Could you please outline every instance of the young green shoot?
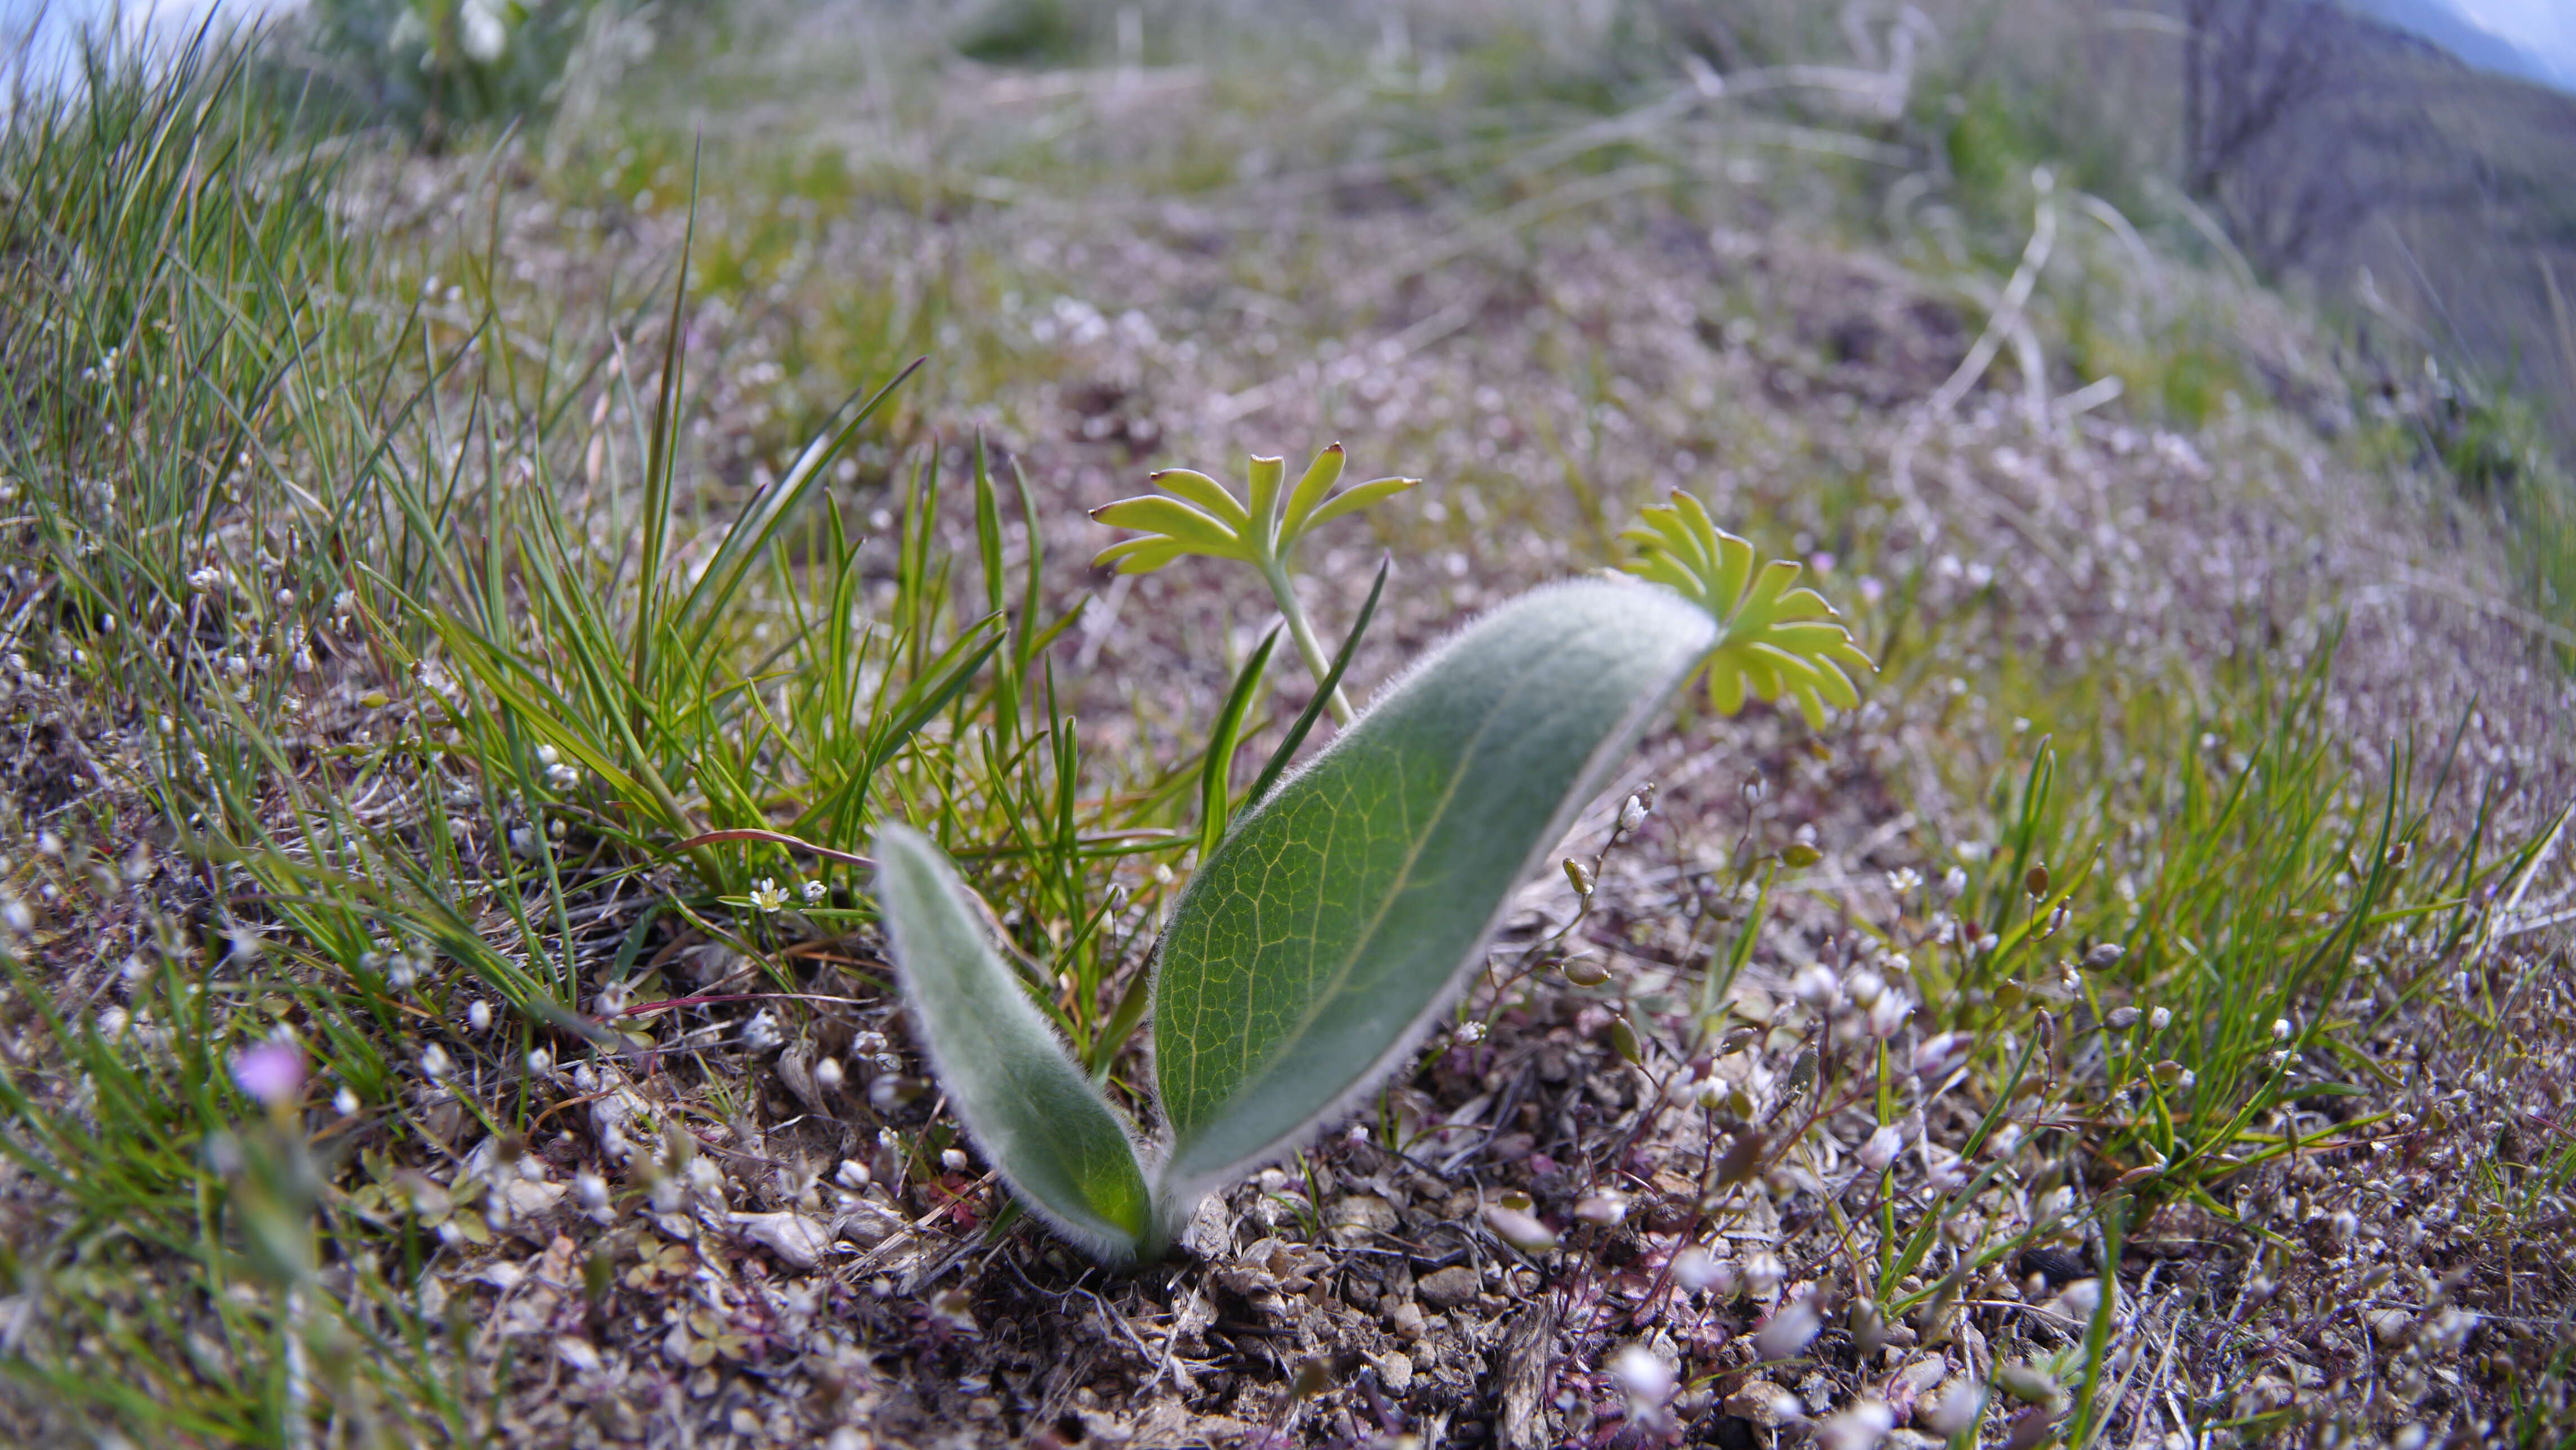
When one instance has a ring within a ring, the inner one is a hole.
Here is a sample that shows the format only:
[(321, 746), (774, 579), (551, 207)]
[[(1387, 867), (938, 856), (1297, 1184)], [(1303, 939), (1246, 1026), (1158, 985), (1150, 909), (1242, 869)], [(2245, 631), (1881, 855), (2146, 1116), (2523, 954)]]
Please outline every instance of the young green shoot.
[[(1187, 555), (1237, 559), (1256, 567), (1270, 588), (1309, 673), (1320, 683), (1329, 670), (1329, 658), (1300, 603), (1290, 576), (1295, 550), (1306, 534), (1337, 518), (1363, 510), (1418, 485), (1418, 479), (1388, 477), (1357, 484), (1334, 495), (1346, 458), (1338, 441), (1321, 450), (1294, 488), (1283, 494), (1284, 458), (1255, 456), (1249, 460), (1247, 503), (1209, 475), (1188, 469), (1163, 470), (1148, 476), (1166, 492), (1119, 500), (1091, 510), (1093, 519), (1138, 533), (1100, 552), (1093, 564), (1114, 564), (1121, 574), (1149, 573)], [(1354, 715), (1347, 698), (1337, 687), (1329, 697), (1336, 720), (1347, 727)]]
[[(879, 831), (877, 888), (906, 997), (949, 1098), (1003, 1179), (1069, 1238), (1112, 1262), (1154, 1257), (1179, 1237), (1203, 1195), (1292, 1150), (1386, 1078), (1451, 1004), (1510, 899), (1676, 689), (1731, 644), (1747, 653), (1718, 662), (1770, 695), (1794, 679), (1800, 700), (1851, 698), (1835, 658), (1865, 662), (1838, 624), (1803, 628), (1770, 622), (1833, 617), (1811, 593), (1783, 598), (1775, 565), (1748, 601), (1721, 614), (1705, 588), (1686, 592), (1610, 577), (1565, 582), (1523, 594), (1469, 625), (1404, 675), (1310, 761), (1225, 824), (1187, 885), (1156, 950), (1153, 972), (1154, 1071), (1161, 1124), (1148, 1149), (1051, 1029), (980, 927), (984, 917), (929, 840), (897, 826)], [(1252, 510), (1219, 535), (1226, 494), (1197, 474), (1181, 487), (1194, 501), (1132, 499), (1107, 521), (1165, 531), (1111, 551), (1124, 567), (1151, 568), (1189, 551), (1244, 558), (1274, 578), (1284, 606), (1294, 600), (1276, 541), (1295, 527), (1247, 528), (1242, 519), (1275, 517), (1277, 472), (1255, 460)], [(1290, 501), (1287, 520), (1314, 522), (1340, 461), (1330, 449)], [(1309, 657), (1326, 688), (1339, 670)]]

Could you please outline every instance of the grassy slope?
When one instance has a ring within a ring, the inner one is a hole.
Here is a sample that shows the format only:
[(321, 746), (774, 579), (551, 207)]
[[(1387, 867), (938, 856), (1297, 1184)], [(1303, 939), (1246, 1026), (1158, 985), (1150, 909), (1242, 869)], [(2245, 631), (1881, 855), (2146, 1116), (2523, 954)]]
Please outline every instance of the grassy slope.
[[(1754, 1378), (1883, 1393), (1942, 1344), (1969, 1378), (2013, 1357), (2146, 1393), (2081, 1392), (2079, 1435), (2341, 1414), (2385, 1430), (2564, 1394), (2546, 1360), (2565, 1315), (2564, 937), (2504, 931), (2557, 910), (2565, 856), (2522, 870), (2569, 795), (2566, 679), (2489, 517), (2363, 439), (2334, 448), (2266, 398), (2341, 387), (2294, 313), (2127, 240), (2065, 189), (2029, 335), (1947, 419), (1917, 412), (1986, 321), (2039, 202), (2014, 164), (1908, 189), (1924, 131), (1799, 99), (1708, 106), (1601, 37), (1428, 10), (1372, 53), (1307, 32), (1153, 21), (1142, 70), (965, 67), (883, 18), (742, 37), (639, 84), (577, 131), (437, 163), (361, 145), (307, 154), (221, 77), (111, 88), (58, 129), (10, 137), (6, 451), (13, 767), (5, 887), (25, 915), (9, 1029), (14, 1408), (29, 1439), (110, 1423), (148, 1440), (624, 1438), (674, 1426), (794, 1444), (846, 1422), (903, 1443), (939, 1427), (1263, 1423), (1304, 1353), (1344, 1355), (1300, 1438), (1366, 1430), (1375, 1393), (1410, 1427), (1492, 1430), (1515, 1300), (1558, 1306), (1558, 1433), (1617, 1419), (1608, 1352), (1636, 1332), (1689, 1367), (1695, 1415), (1724, 1416)], [(1101, 1282), (1023, 1227), (995, 1254), (966, 1232), (995, 1208), (939, 1121), (885, 997), (857, 877), (762, 847), (673, 845), (705, 828), (769, 825), (853, 849), (879, 811), (922, 819), (971, 860), (1088, 1048), (1133, 980), (1178, 853), (1137, 832), (1189, 827), (1190, 744), (1264, 617), (1256, 589), (1190, 565), (1120, 588), (1080, 567), (1104, 538), (1079, 516), (1157, 465), (1314, 445), (1433, 483), (1317, 552), (1320, 612), (1338, 628), (1384, 546), (1400, 575), (1362, 670), (1379, 677), (1456, 611), (1605, 555), (1632, 509), (1681, 484), (1767, 547), (1815, 558), (1887, 666), (1868, 709), (1813, 741), (1789, 718), (1685, 722), (1648, 747), (1659, 815), (1573, 936), (1615, 968), (1600, 988), (1512, 985), (1470, 1000), (1494, 1037), (1430, 1056), (1382, 1105), (1380, 1142), (1485, 1100), (1495, 1142), (1415, 1142), (1412, 1162), (1340, 1140), (1235, 1200), (1213, 1264)], [(1765, 1236), (1830, 1313), (1811, 1364), (1764, 1369), (1726, 1337), (1764, 1307), (1712, 1300), (1637, 1330), (1619, 1301), (1704, 1227)], [(1889, 1059), (1838, 1048), (1787, 1090), (1813, 1017), (1785, 988), (1808, 961), (1916, 996), (1916, 1033), (1969, 1029), (1968, 1077), (1930, 1097)], [(1807, 827), (1825, 855), (1767, 906), (1725, 1059), (1677, 1061), (1699, 968), (1749, 872)], [(2099, 1259), (2105, 1224), (2144, 1240), (2093, 1342), (2020, 1305), (2034, 1244)], [(1476, 1194), (1510, 1187), (1558, 1221), (1606, 1187), (1635, 1199), (1632, 1218), (1524, 1264), (1474, 1227)], [(1692, 1169), (1724, 1126), (1647, 1090), (1688, 1070), (1767, 1130), (1768, 1174), (1701, 1209)], [(926, 350), (936, 361), (853, 436), (764, 545), (767, 504), (840, 404)], [(313, 1079), (289, 1117), (246, 1101), (228, 1066), (270, 1034), (299, 1043)], [(1927, 1136), (1879, 1192), (1853, 1178), (1850, 1151), (1882, 1119)], [(751, 1212), (814, 1215), (856, 1250), (809, 1269)], [(2019, 408), (2110, 373), (2124, 400), (2034, 432)], [(676, 334), (663, 321), (699, 143), (692, 288)], [(814, 908), (765, 914), (747, 894), (763, 877), (821, 881)], [(1622, 1013), (1650, 1030), (1647, 1074), (1615, 1065), (1604, 1028)], [(1491, 1266), (1460, 1303), (1419, 1288), (1443, 1261)], [(1025, 472), (975, 483), (974, 424)], [(1859, 1301), (1905, 1330), (1864, 1356)], [(2107, 941), (2127, 955), (2071, 977), (2057, 963)]]

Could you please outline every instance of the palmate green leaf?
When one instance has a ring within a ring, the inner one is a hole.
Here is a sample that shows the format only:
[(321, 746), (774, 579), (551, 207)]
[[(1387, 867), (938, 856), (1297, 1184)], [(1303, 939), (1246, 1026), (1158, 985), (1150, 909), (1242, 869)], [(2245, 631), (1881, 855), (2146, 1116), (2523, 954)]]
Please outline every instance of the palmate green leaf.
[(1801, 571), (1797, 563), (1776, 559), (1760, 566), (1750, 543), (1717, 528), (1697, 498), (1674, 489), (1669, 506), (1643, 509), (1640, 523), (1620, 535), (1642, 551), (1626, 570), (1675, 590), (1703, 607), (1723, 631), (1708, 661), (1710, 703), (1720, 714), (1734, 714), (1748, 698), (1793, 699), (1811, 726), (1822, 727), (1826, 705), (1849, 709), (1859, 705), (1858, 693), (1845, 667), (1874, 672), (1877, 666), (1856, 644), (1832, 607), (1811, 589), (1793, 587)]
[(1286, 1149), (1394, 1066), (1449, 998), (1495, 926), (1509, 894), (1556, 841), (1605, 772), (1710, 647), (1717, 633), (1706, 613), (1664, 590), (1603, 578), (1528, 593), (1471, 625), (1390, 690), (1316, 758), (1243, 815), (1190, 882), (1157, 956), (1154, 1021), (1156, 1066), (1169, 1149), (1155, 1197), (1165, 1216), (1185, 1212), (1198, 1192)]
[(1245, 497), (1240, 499), (1210, 475), (1187, 469), (1158, 470), (1147, 478), (1164, 492), (1123, 499), (1091, 509), (1092, 518), (1107, 525), (1137, 532), (1095, 556), (1094, 567), (1113, 565), (1122, 573), (1149, 573), (1189, 554), (1236, 559), (1265, 568), (1288, 563), (1302, 535), (1333, 520), (1364, 509), (1416, 486), (1420, 480), (1384, 477), (1331, 493), (1343, 472), (1345, 449), (1338, 442), (1321, 451), (1293, 489), (1285, 491), (1284, 459), (1257, 455), (1249, 460)]
[(1105, 1260), (1151, 1257), (1162, 1250), (1135, 1148), (1121, 1119), (1056, 1036), (995, 948), (981, 916), (943, 852), (919, 831), (888, 822), (876, 836), (876, 895), (890, 932), (895, 962), (924, 1044), (951, 1106), (996, 1169), (1024, 1203), (1070, 1239)]

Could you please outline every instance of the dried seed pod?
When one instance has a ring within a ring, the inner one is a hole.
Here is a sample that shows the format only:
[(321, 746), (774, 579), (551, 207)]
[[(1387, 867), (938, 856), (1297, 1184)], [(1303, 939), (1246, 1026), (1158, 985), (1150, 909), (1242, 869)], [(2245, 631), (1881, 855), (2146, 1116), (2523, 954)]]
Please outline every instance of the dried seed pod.
[(2049, 893), (2051, 878), (2048, 869), (2044, 864), (2033, 864), (2025, 874), (2024, 883), (2028, 895), (2035, 899), (2043, 898)]
[(1735, 1135), (1713, 1166), (1709, 1186), (1712, 1190), (1727, 1188), (1751, 1179), (1758, 1170), (1765, 1142), (1765, 1135), (1758, 1131), (1749, 1129)]
[(1586, 958), (1577, 958), (1561, 963), (1559, 969), (1564, 978), (1573, 985), (1587, 988), (1600, 986), (1608, 982), (1612, 975), (1607, 965), (1597, 960)]
[(1319, 1394), (1327, 1387), (1330, 1377), (1329, 1363), (1321, 1356), (1308, 1358), (1300, 1364), (1297, 1374), (1290, 1388), (1289, 1397), (1291, 1404), (1300, 1403)]
[(1794, 1061), (1779, 1095), (1779, 1102), (1784, 1106), (1798, 1098), (1815, 1083), (1820, 1065), (1819, 1053), (1812, 1045), (1803, 1049)]
[(1642, 1064), (1645, 1056), (1642, 1043), (1633, 1025), (1626, 1018), (1614, 1018), (1609, 1025), (1609, 1035), (1612, 1047), (1622, 1060), (1634, 1065)]

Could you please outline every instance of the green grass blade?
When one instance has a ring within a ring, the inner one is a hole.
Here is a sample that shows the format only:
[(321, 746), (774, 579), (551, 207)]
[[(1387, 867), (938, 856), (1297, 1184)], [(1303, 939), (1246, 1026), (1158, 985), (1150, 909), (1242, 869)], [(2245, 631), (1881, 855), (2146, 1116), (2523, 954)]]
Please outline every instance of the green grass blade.
[(680, 425), (679, 412), (687, 335), (685, 306), (697, 218), (696, 192), (697, 170), (693, 162), (689, 212), (674, 285), (644, 478), (642, 555), (638, 575), (639, 599), (633, 634), (633, 685), (639, 696), (648, 689), (661, 620), (659, 601)]
[(1194, 1192), (1280, 1152), (1377, 1079), (1412, 1046), (1487, 939), (1512, 889), (1555, 843), (1600, 777), (1715, 640), (1714, 622), (1675, 594), (1650, 586), (1592, 579), (1532, 592), (1500, 608), (1454, 638), (1240, 822), (1190, 882), (1160, 953), (1155, 1002), (1156, 1063), (1171, 1149), (1160, 1206), (1183, 1211)]
[(798, 507), (827, 478), (829, 465), (840, 456), (899, 388), (927, 363), (920, 357), (869, 395), (851, 394), (841, 407), (850, 416), (836, 429), (811, 440), (784, 478), (750, 498), (724, 536), (711, 563), (686, 597), (677, 614), (689, 631), (691, 654), (702, 654), (718, 621), (736, 596), (755, 559)]
[(1031, 1209), (1089, 1252), (1112, 1261), (1152, 1254), (1162, 1246), (1152, 1240), (1144, 1178), (1125, 1126), (1053, 1032), (996, 950), (960, 879), (936, 845), (915, 830), (889, 823), (876, 836), (876, 893), (890, 931), (894, 957), (923, 1042), (954, 1109), (993, 1166)]
[(1213, 854), (1229, 822), (1231, 765), (1252, 700), (1257, 693), (1280, 634), (1276, 626), (1265, 636), (1240, 672), (1211, 729), (1201, 771), (1200, 858), (1205, 861)]
[(1266, 796), (1288, 768), (1293, 756), (1329, 704), (1338, 697), (1341, 681), (1372, 619), (1387, 579), (1392, 558), (1382, 558), (1373, 585), (1351, 628), (1306, 707), (1299, 714), (1244, 799), (1243, 808), (1248, 810)]

